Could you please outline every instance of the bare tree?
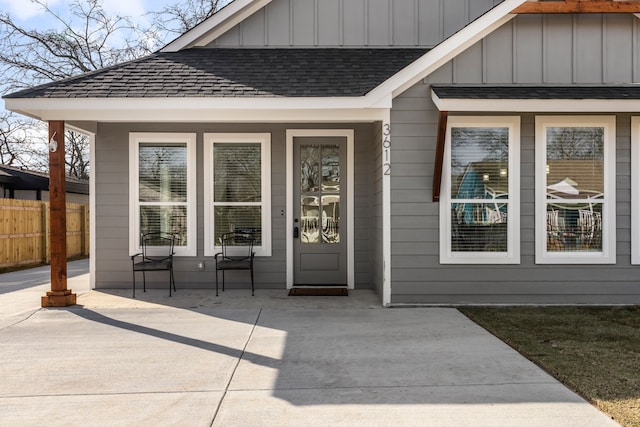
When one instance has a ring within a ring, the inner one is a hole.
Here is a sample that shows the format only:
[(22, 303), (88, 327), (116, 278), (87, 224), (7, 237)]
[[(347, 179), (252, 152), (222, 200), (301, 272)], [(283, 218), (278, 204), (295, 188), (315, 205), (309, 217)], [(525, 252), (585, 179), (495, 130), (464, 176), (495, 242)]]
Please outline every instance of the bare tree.
[[(43, 138), (38, 136), (37, 128), (39, 124), (34, 122), (30, 119), (17, 117), (11, 113), (5, 111), (0, 114), (0, 144), (0, 164), (22, 168), (28, 167), (32, 169), (42, 171), (44, 163), (46, 159), (40, 153), (44, 152), (45, 143)], [(39, 145), (43, 149), (37, 149)]]
[[(0, 13), (0, 79), (4, 93), (74, 76), (106, 67), (151, 53), (163, 44), (164, 39), (183, 32), (214, 13), (217, 7), (229, 1), (199, 0), (176, 1), (175, 5), (166, 7), (161, 11), (150, 14), (156, 18), (147, 28), (142, 28), (129, 17), (110, 14), (103, 8), (103, 0), (72, 0), (67, 11), (63, 15), (50, 8), (46, 0), (26, 0), (37, 5), (55, 25), (55, 29), (25, 28), (6, 13)], [(66, 131), (66, 152), (68, 174), (80, 178), (87, 178), (89, 171), (88, 138)], [(5, 138), (7, 145), (3, 150), (0, 162), (18, 162), (17, 153), (29, 145), (15, 147), (19, 144), (25, 144), (26, 140)], [(12, 129), (25, 124), (25, 119), (18, 120), (12, 115), (2, 115), (0, 119), (0, 134), (10, 134)], [(33, 158), (46, 154), (46, 145), (28, 147), (34, 150)], [(31, 126), (36, 130), (37, 124), (32, 121)]]
[(191, 29), (201, 22), (207, 19), (213, 15), (215, 11), (229, 3), (232, 0), (186, 0), (173, 5), (166, 6), (160, 11), (151, 13), (154, 19), (156, 29), (165, 32), (168, 37), (179, 35)]

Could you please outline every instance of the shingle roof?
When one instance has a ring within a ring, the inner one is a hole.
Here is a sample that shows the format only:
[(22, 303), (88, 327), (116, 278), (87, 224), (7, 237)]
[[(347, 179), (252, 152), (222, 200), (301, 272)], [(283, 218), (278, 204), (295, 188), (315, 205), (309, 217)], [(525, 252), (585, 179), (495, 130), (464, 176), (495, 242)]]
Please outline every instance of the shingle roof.
[(612, 100), (640, 99), (640, 85), (599, 85), (551, 86), (523, 86), (461, 85), (433, 85), (432, 90), (441, 99), (507, 99), (511, 100), (524, 99), (567, 99), (571, 100), (592, 99)]
[(156, 53), (140, 59), (64, 80), (9, 94), (4, 98), (57, 98), (196, 97), (344, 97), (363, 96), (397, 72), (417, 59), (429, 50), (422, 49), (215, 49), (185, 49), (178, 52)]

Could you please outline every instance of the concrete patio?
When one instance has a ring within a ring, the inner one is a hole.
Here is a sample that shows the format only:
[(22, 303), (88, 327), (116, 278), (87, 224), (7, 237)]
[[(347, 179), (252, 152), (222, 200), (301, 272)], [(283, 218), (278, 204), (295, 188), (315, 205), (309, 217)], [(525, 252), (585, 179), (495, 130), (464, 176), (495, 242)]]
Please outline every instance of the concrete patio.
[(78, 296), (79, 305), (62, 309), (39, 309), (39, 281), (21, 287), (5, 279), (0, 286), (0, 344), (3, 362), (0, 367), (0, 426), (124, 426), (303, 426), (616, 426), (614, 422), (516, 352), (452, 308), (383, 309), (373, 291), (354, 291), (347, 297), (288, 297), (285, 290), (258, 290), (252, 299), (249, 290), (230, 290), (217, 299), (212, 291), (178, 289), (171, 299), (165, 289), (150, 289), (133, 301), (130, 290), (89, 291), (87, 274), (79, 274), (68, 282)]

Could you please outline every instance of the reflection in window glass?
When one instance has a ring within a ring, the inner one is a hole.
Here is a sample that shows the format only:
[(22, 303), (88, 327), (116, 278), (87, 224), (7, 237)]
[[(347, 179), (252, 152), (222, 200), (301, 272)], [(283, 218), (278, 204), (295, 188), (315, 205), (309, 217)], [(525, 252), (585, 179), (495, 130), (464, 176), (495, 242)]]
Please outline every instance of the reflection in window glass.
[(314, 145), (305, 144), (300, 146), (301, 204), (301, 231), (301, 244), (334, 244), (340, 242), (339, 226), (340, 216), (340, 162), (339, 146), (330, 144)]
[(248, 144), (234, 143), (214, 143), (214, 202), (261, 202), (261, 147), (259, 143)]
[(139, 143), (139, 202), (187, 202), (187, 148), (185, 144), (168, 145), (164, 144)]
[(319, 178), (320, 156), (320, 146), (314, 145), (303, 145), (300, 150), (301, 184), (301, 189), (303, 193), (310, 192), (314, 192), (319, 190)]
[(450, 207), (451, 211), (451, 247), (453, 252), (507, 252), (507, 218), (509, 198), (509, 129), (498, 127), (452, 127), (451, 132), (451, 161), (450, 165), (451, 197)]
[(322, 148), (322, 191), (327, 192), (339, 192), (340, 178), (339, 153), (339, 145), (324, 145)]
[(174, 234), (176, 237), (176, 246), (187, 246), (187, 210), (186, 206), (143, 206), (140, 207), (140, 229), (142, 234), (160, 232)]
[(139, 229), (142, 234), (153, 232), (173, 233), (176, 237), (176, 246), (187, 246), (187, 144), (149, 143), (140, 143), (138, 147), (138, 162), (139, 168), (138, 185), (138, 194), (140, 206)]
[(213, 142), (213, 189), (214, 241), (219, 245), (221, 237), (224, 233), (235, 231), (250, 232), (254, 234), (256, 246), (260, 246), (262, 242), (262, 209), (261, 205), (262, 195), (262, 147), (260, 143), (223, 142)]
[(546, 170), (547, 192), (548, 198), (582, 198), (602, 194), (604, 186), (604, 176), (603, 172), (604, 158), (604, 128), (597, 128), (547, 127), (547, 161)]
[(300, 236), (302, 243), (320, 243), (320, 217), (319, 210), (320, 208), (319, 197), (315, 196), (301, 196), (301, 222), (300, 226), (301, 230), (301, 236)]
[(340, 215), (340, 195), (322, 195), (322, 237), (324, 243), (339, 243), (340, 241), (339, 227)]
[(602, 206), (604, 199), (604, 127), (548, 127), (546, 134), (546, 192), (547, 252), (573, 252), (602, 251)]
[(260, 246), (262, 242), (261, 234), (262, 210), (261, 206), (221, 206), (219, 205), (214, 207), (214, 219), (215, 241), (221, 243), (221, 238), (224, 233), (234, 231), (249, 232), (254, 234), (256, 246)]

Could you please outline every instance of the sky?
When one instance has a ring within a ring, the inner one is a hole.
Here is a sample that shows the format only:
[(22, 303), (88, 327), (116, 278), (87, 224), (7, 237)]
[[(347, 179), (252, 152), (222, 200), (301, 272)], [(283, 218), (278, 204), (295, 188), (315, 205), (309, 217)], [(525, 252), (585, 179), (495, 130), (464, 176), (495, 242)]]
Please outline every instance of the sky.
[[(103, 3), (105, 9), (109, 12), (124, 16), (129, 16), (136, 20), (141, 20), (143, 23), (147, 18), (144, 13), (151, 11), (156, 11), (163, 8), (163, 6), (176, 3), (180, 0), (104, 0)], [(29, 26), (44, 23), (43, 19), (44, 15), (39, 6), (35, 5), (29, 0), (0, 0), (0, 11), (9, 13), (15, 19)], [(63, 12), (69, 3), (69, 0), (48, 0), (48, 3), (51, 8)]]
[[(167, 4), (175, 3), (177, 0), (107, 0), (103, 3), (105, 9), (111, 12), (134, 17), (143, 15), (147, 11), (160, 9)], [(38, 19), (42, 12), (37, 5), (35, 5), (28, 0), (0, 0), (0, 9), (9, 13), (16, 18), (25, 21), (33, 19)], [(55, 9), (63, 10), (66, 5), (69, 4), (69, 0), (48, 0), (49, 6)]]

